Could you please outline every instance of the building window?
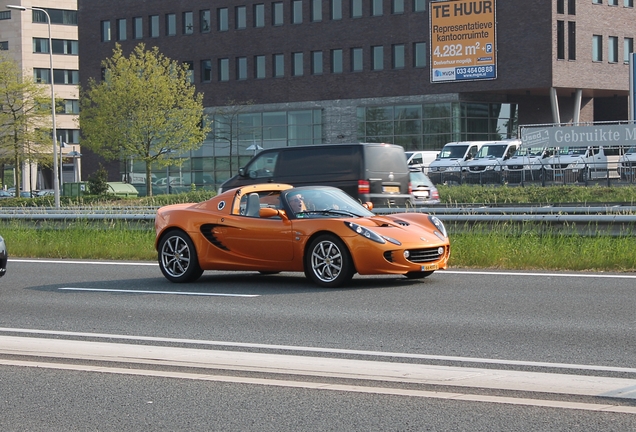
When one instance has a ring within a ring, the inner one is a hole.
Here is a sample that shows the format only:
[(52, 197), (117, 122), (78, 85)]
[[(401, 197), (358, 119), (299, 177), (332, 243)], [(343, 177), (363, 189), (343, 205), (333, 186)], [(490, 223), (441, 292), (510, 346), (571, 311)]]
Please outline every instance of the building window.
[(575, 15), (576, 13), (575, 5), (576, 1), (574, 0), (568, 0), (568, 14), (571, 15)]
[(311, 21), (314, 22), (318, 22), (322, 21), (322, 0), (311, 0)]
[(264, 27), (265, 23), (265, 8), (264, 4), (257, 4), (255, 5), (254, 6), (254, 27), (258, 28), (263, 27)]
[(618, 4), (618, 0), (608, 0), (608, 5), (611, 6), (617, 6)]
[(363, 52), (362, 48), (352, 48), (351, 51), (351, 71), (354, 72), (358, 72), (363, 70)]
[(176, 34), (176, 15), (173, 13), (169, 14), (166, 14), (165, 18), (166, 30), (166, 36), (175, 36)]
[(75, 99), (66, 99), (63, 101), (64, 105), (64, 109), (63, 114), (65, 114), (74, 115), (79, 114), (79, 100)]
[(155, 38), (159, 37), (159, 16), (157, 15), (153, 15), (149, 17), (149, 36), (153, 38)]
[(602, 4), (602, 0), (592, 0), (592, 3), (595, 4)]
[(79, 144), (79, 129), (57, 129), (56, 134), (59, 142), (63, 142), (69, 144)]
[(413, 64), (415, 68), (419, 68), (426, 67), (427, 63), (426, 43), (424, 42), (413, 43), (413, 51), (414, 55), (413, 60)]
[(372, 70), (378, 71), (384, 69), (384, 55), (383, 46), (371, 46), (372, 64)]
[(245, 57), (238, 57), (236, 60), (236, 79), (239, 80), (246, 80), (247, 78), (247, 58)]
[(49, 69), (33, 68), (34, 74), (34, 82), (42, 84), (50, 84), (50, 73)]
[(362, 0), (351, 0), (351, 17), (354, 18), (358, 18), (362, 17)]
[(576, 23), (572, 21), (568, 21), (568, 60), (576, 60)]
[(404, 5), (404, 0), (392, 0), (392, 14), (402, 14), (405, 12)]
[(247, 23), (246, 6), (237, 6), (235, 9), (235, 23), (236, 29), (245, 29), (247, 25)]
[(413, 11), (416, 12), (422, 12), (426, 11), (426, 0), (413, 0)]
[(204, 82), (211, 82), (212, 76), (212, 64), (211, 60), (202, 60), (201, 63), (201, 81)]
[[(53, 50), (53, 54), (70, 55), (78, 55), (78, 41), (72, 40), (52, 39)], [(33, 53), (49, 53), (49, 43), (48, 38), (33, 38)]]
[(393, 69), (405, 69), (405, 44), (397, 44), (392, 46), (392, 65)]
[(229, 81), (229, 59), (227, 58), (220, 58), (222, 59), (218, 59), (218, 77), (219, 81)]
[(110, 21), (101, 21), (101, 41), (103, 42), (107, 42), (111, 41), (111, 26)]
[(614, 36), (609, 36), (608, 39), (608, 62), (611, 63), (617, 63), (618, 61), (618, 37)]
[(273, 57), (273, 76), (276, 77), (283, 77), (284, 75), (284, 55), (282, 54), (274, 54)]
[(261, 55), (257, 56), (255, 56), (254, 69), (255, 67), (255, 78), (260, 79), (264, 79), (266, 76), (266, 65), (265, 56)]
[(125, 19), (119, 19), (116, 21), (117, 25), (117, 40), (119, 41), (123, 41), (127, 40), (127, 20)]
[(133, 20), (133, 38), (136, 39), (142, 39), (143, 37), (143, 21), (142, 17), (134, 17)]
[(79, 71), (75, 70), (68, 70), (54, 69), (54, 84), (71, 84), (69, 85), (79, 84)]
[(276, 2), (272, 3), (272, 25), (276, 26), (280, 26), (283, 25), (284, 21), (283, 8), (283, 3), (281, 2)]
[[(58, 9), (44, 8), (48, 13), (50, 18), (51, 24), (74, 25), (78, 25), (77, 16), (77, 10), (66, 10)], [(41, 11), (37, 10), (32, 10), (32, 18), (34, 23), (47, 23), (48, 21), (45, 13)]]
[(629, 8), (633, 7), (633, 0), (624, 0), (624, 7), (631, 7)]
[(301, 24), (303, 20), (302, 11), (302, 0), (293, 0), (292, 5), (292, 24)]
[(303, 53), (301, 52), (297, 52), (292, 54), (293, 61), (293, 65), (292, 76), (301, 76), (304, 74), (303, 61)]
[(371, 0), (371, 16), (379, 16), (383, 15), (383, 0)]
[(343, 53), (342, 49), (333, 49), (335, 50), (331, 50), (331, 72), (337, 74), (343, 73)]
[(592, 42), (592, 60), (595, 61), (602, 61), (603, 59), (603, 54), (602, 56), (603, 51), (602, 36), (600, 35), (593, 35)]
[(218, 31), (228, 31), (229, 29), (229, 21), (228, 8), (220, 8), (218, 9), (217, 9)]
[(0, 41), (0, 50), (2, 51), (6, 51), (10, 48), (9, 47), (8, 41)]
[(199, 15), (200, 19), (200, 30), (202, 33), (206, 33), (210, 32), (211, 15), (210, 10), (201, 10)]
[(11, 11), (9, 10), (5, 11), (0, 11), (0, 20), (6, 20), (11, 19)]
[(182, 17), (183, 34), (190, 35), (188, 34), (193, 34), (194, 30), (194, 23), (193, 12), (187, 11), (189, 12), (183, 12)]
[(624, 56), (623, 60), (626, 64), (630, 63), (630, 59), (631, 55), (634, 51), (634, 39), (632, 38), (624, 38)]
[(342, 18), (342, 0), (331, 0), (330, 15), (331, 20), (341, 20)]
[(559, 20), (557, 23), (557, 59), (565, 59), (565, 25), (564, 21)]
[(313, 75), (319, 75), (323, 73), (323, 52), (321, 51), (312, 51), (311, 56), (311, 70)]
[(557, 14), (564, 14), (565, 12), (565, 0), (557, 0), (557, 5), (556, 10), (557, 8)]

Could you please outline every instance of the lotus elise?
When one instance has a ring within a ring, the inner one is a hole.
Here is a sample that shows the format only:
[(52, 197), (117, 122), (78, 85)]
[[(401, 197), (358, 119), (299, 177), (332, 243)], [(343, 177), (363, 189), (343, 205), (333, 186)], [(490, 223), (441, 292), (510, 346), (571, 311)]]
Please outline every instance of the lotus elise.
[(264, 274), (273, 274), (281, 272), (304, 272), (307, 278), (322, 287), (338, 287), (349, 282), (355, 273), (362, 275), (399, 274), (414, 279), (430, 276), (434, 271), (447, 268), (450, 251), (449, 237), (443, 224), (436, 216), (415, 212), (381, 215), (372, 214), (370, 202), (363, 205), (339, 189), (322, 186), (294, 187), (290, 185), (269, 183), (248, 186), (228, 190), (204, 202), (163, 206), (158, 210), (155, 221), (156, 235), (155, 245), (161, 271), (169, 281), (177, 283), (196, 281), (207, 270), (255, 271)]

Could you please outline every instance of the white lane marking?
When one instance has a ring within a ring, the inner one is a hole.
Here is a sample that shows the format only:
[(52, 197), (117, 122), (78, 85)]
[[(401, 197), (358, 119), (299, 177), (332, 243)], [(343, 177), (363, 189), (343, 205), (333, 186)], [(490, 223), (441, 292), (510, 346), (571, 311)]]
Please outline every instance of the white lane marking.
[[(241, 371), (301, 376), (339, 378), (380, 382), (459, 387), (478, 389), (500, 389), (524, 392), (537, 392), (566, 395), (636, 399), (636, 380), (630, 379), (573, 375), (425, 365), (316, 357), (165, 347), (98, 342), (76, 341), (5, 336), (0, 338), (0, 352), (7, 354), (90, 361), (120, 362), (147, 365), (160, 365), (177, 367)], [(267, 381), (270, 386), (284, 380), (225, 377), (230, 380)], [(99, 371), (100, 367), (83, 366), (88, 370)], [(210, 374), (190, 374), (195, 377), (210, 377)], [(383, 391), (374, 387), (365, 387), (375, 392)], [(564, 403), (544, 400), (542, 404)], [(504, 398), (519, 403), (520, 398)], [(630, 409), (636, 414), (636, 407), (619, 407)], [(482, 400), (488, 396), (471, 395)], [(612, 408), (612, 404), (595, 405)], [(183, 377), (184, 372), (172, 372)], [(319, 388), (332, 385), (321, 383)], [(463, 393), (450, 393), (457, 397)], [(298, 382), (303, 387), (309, 384)], [(437, 392), (424, 392), (431, 395)], [(386, 391), (398, 391), (390, 388)], [(413, 390), (398, 390), (408, 392)]]
[[(468, 270), (440, 270), (435, 272), (436, 275), (453, 274), (481, 275), (504, 276), (563, 277), (594, 278), (625, 279), (636, 279), (636, 275), (630, 274), (601, 274), (579, 273), (545, 273), (493, 271), (476, 271)], [(9, 261), (15, 262), (34, 263), (77, 264), (104, 265), (141, 266), (158, 266), (157, 262), (131, 262), (121, 261), (117, 262), (105, 261), (88, 261), (66, 260), (47, 260), (31, 259), (9, 258)]]
[(458, 362), (467, 363), (520, 366), (525, 367), (539, 367), (546, 368), (579, 370), (597, 372), (613, 372), (636, 373), (636, 368), (617, 367), (594, 365), (587, 365), (496, 359), (419, 354), (346, 349), (279, 345), (219, 341), (128, 335), (48, 330), (10, 328), (0, 327), (0, 332), (60, 336), (85, 337), (100, 339), (109, 339), (147, 342), (176, 343), (180, 344), (214, 346), (257, 349), (278, 350), (301, 352), (311, 352), (327, 354), (342, 354), (362, 356), (384, 357)]
[(518, 398), (459, 393), (427, 391), (395, 388), (345, 385), (316, 382), (291, 381), (270, 379), (197, 374), (191, 373), (147, 370), (90, 366), (71, 364), (4, 360), (0, 359), (0, 365), (41, 368), (140, 376), (170, 378), (243, 384), (275, 386), (279, 387), (362, 393), (439, 399), (461, 401), (505, 404), (564, 409), (570, 409), (600, 412), (607, 412), (629, 414), (636, 414), (636, 407), (605, 404), (597, 404), (522, 398)]
[(260, 295), (239, 294), (219, 293), (184, 292), (174, 291), (161, 291), (139, 290), (110, 289), (80, 288), (76, 287), (62, 287), (57, 290), (74, 291), (107, 292), (134, 294), (159, 294), (180, 295), (203, 296), (212, 296), (235, 297), (247, 297), (245, 298), (259, 297)]

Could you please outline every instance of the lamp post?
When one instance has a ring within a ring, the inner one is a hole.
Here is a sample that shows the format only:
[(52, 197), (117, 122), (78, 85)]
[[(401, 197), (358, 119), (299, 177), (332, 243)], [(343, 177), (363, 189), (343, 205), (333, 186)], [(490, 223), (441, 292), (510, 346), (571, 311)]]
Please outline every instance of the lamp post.
[(57, 138), (55, 105), (54, 80), (51, 28), (51, 20), (50, 16), (46, 10), (38, 7), (28, 7), (16, 5), (7, 5), (6, 8), (22, 11), (30, 10), (43, 12), (47, 18), (48, 30), (50, 65), (51, 102), (52, 120), (53, 163), (53, 183), (55, 207), (60, 208), (60, 192), (58, 176), (57, 149)]

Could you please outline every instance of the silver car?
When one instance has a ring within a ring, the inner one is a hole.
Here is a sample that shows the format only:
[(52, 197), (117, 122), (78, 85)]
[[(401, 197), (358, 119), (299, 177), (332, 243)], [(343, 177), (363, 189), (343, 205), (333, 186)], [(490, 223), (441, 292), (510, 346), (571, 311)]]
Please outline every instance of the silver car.
[(440, 203), (439, 192), (433, 183), (424, 172), (417, 170), (410, 170), (410, 178), (412, 193), (411, 204), (416, 205), (432, 205)]

